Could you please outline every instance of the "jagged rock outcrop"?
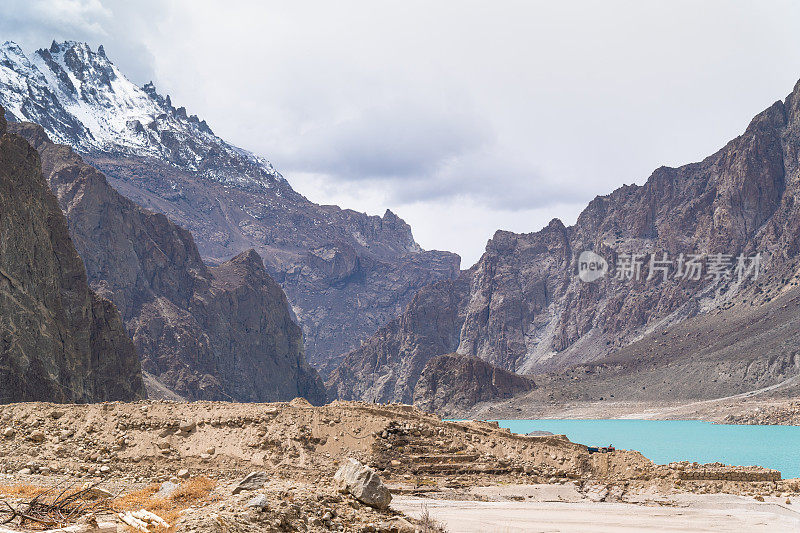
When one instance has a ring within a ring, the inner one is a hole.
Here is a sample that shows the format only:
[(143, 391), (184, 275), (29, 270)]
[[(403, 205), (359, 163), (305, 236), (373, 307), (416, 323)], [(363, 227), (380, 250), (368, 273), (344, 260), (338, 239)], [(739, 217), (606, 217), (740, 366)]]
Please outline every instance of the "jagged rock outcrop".
[[(800, 82), (791, 94), (756, 116), (742, 135), (702, 161), (677, 168), (660, 167), (642, 186), (623, 186), (609, 195), (595, 198), (569, 228), (556, 219), (540, 232), (525, 234), (497, 231), (477, 264), (467, 274), (468, 296), (456, 290), (439, 296), (443, 304), (425, 308), (430, 315), (441, 312), (464, 317), (462, 322), (445, 323), (444, 329), (425, 333), (428, 337), (459, 337), (458, 344), (423, 355), (428, 359), (452, 351), (481, 358), (509, 371), (524, 373), (557, 371), (574, 364), (597, 361), (637, 340), (699, 315), (726, 310), (733, 305), (760, 306), (798, 282), (797, 268), (800, 245), (800, 158)], [(391, 331), (384, 329), (346, 357), (328, 387), (350, 398), (357, 397), (338, 385), (344, 376), (368, 373), (386, 377), (382, 385), (385, 397), (402, 396), (406, 383), (418, 380), (417, 367), (404, 363), (409, 354), (400, 340), (415, 336), (415, 324), (399, 319)], [(644, 254), (640, 279), (616, 278), (621, 269), (593, 282), (584, 282), (576, 275), (581, 252), (593, 251), (618, 266), (625, 254)], [(716, 279), (705, 269), (698, 280), (676, 277), (679, 254), (721, 254), (729, 254), (731, 276)], [(739, 254), (749, 257), (761, 252), (762, 262), (758, 279), (736, 277), (734, 268)], [(665, 279), (659, 271), (649, 278), (649, 258), (661, 259), (664, 252), (674, 261)], [(465, 302), (454, 312), (447, 302), (452, 298)], [(415, 314), (416, 298), (402, 316)], [(723, 378), (735, 381), (739, 369)], [(374, 366), (378, 353), (383, 366)], [(778, 380), (786, 376), (781, 372), (772, 375)], [(696, 394), (702, 394), (701, 385), (695, 384)]]
[(412, 403), (414, 388), (421, 373), (430, 359), (440, 354), (453, 352), (457, 347), (469, 290), (469, 276), (468, 271), (454, 280), (442, 280), (421, 290), (415, 296), (402, 315), (389, 322), (359, 348), (347, 354), (340, 366), (332, 373), (327, 383), (330, 396), (342, 399), (361, 399), (372, 402), (393, 402)]
[(43, 176), (37, 152), (22, 136), (7, 133), (3, 110), (0, 106), (0, 402), (39, 401), (68, 402), (85, 402), (140, 399), (145, 396), (138, 356), (112, 303), (95, 294), (89, 287), (84, 266), (70, 239), (65, 219)]
[(381, 218), (331, 206), (316, 205), (289, 189), (280, 192), (234, 187), (223, 188), (197, 174), (155, 161), (119, 156), (88, 154), (87, 160), (105, 173), (113, 187), (142, 206), (165, 214), (194, 235), (202, 256), (210, 262), (218, 262), (244, 249), (253, 248), (262, 256), (269, 273), (283, 288), (304, 331), (309, 359), (324, 375), (337, 365), (342, 354), (357, 346), (389, 320), (396, 317), (419, 289), (438, 280), (451, 278), (458, 273), (460, 261), (457, 255), (446, 252), (424, 251), (414, 242), (410, 227), (389, 210)]
[(143, 369), (172, 391), (185, 398), (248, 401), (277, 401), (302, 396), (317, 404), (325, 400), (324, 384), (305, 359), (301, 331), (292, 319), (286, 298), (281, 289), (267, 273), (259, 255), (251, 249), (215, 267), (205, 265), (189, 232), (169, 221), (164, 215), (149, 212), (116, 192), (99, 171), (84, 162), (70, 147), (51, 143), (41, 127), (28, 123), (16, 123), (8, 126), (28, 138), (40, 152), (44, 173), (66, 216), (75, 245), (84, 260), (92, 287), (116, 304), (141, 356)]
[(269, 273), (283, 287), (305, 334), (307, 354), (325, 375), (338, 364), (339, 355), (353, 349), (385, 323), (398, 315), (421, 287), (458, 275), (460, 259), (450, 252), (423, 251), (414, 240), (410, 227), (389, 210), (381, 217), (314, 203), (297, 193), (269, 163), (216, 137), (206, 123), (158, 93), (151, 83), (139, 89), (105, 56), (82, 42), (56, 43), (27, 57), (19, 47), (11, 42), (0, 45), (0, 102), (8, 106), (10, 120), (40, 123), (52, 140), (73, 146), (88, 162), (103, 172), (114, 188), (143, 207), (163, 214), (192, 233), (203, 258), (217, 264), (253, 247), (263, 257)]
[(477, 357), (454, 354), (448, 354), (436, 357), (428, 362), (422, 372), (414, 390), (414, 405), (426, 411), (435, 413), (441, 416), (452, 416), (485, 401), (500, 400), (528, 392), (535, 387), (534, 380), (497, 367)]

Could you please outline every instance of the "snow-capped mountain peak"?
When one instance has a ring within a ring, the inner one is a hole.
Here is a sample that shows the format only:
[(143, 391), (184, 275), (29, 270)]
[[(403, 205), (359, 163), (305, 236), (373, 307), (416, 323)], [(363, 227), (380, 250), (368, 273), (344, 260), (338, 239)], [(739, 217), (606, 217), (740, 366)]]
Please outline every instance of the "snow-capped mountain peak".
[(29, 59), (18, 45), (8, 41), (0, 45), (0, 102), (7, 110), (7, 118), (13, 121), (30, 121), (40, 124), (54, 141), (70, 145), (80, 152), (106, 152), (161, 159), (186, 170), (200, 172), (212, 179), (232, 185), (270, 187), (278, 183), (284, 187), (288, 185), (269, 163), (216, 137), (205, 121), (187, 113), (185, 107), (175, 108), (169, 97), (159, 95), (152, 82), (140, 87), (132, 82), (109, 60), (102, 45), (94, 52), (88, 44), (75, 41), (53, 42), (50, 47), (37, 50)]

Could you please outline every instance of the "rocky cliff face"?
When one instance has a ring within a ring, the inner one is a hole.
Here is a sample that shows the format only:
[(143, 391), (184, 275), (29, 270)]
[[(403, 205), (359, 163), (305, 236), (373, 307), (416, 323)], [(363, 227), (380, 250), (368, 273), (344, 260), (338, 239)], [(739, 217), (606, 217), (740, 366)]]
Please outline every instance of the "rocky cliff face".
[(202, 256), (214, 264), (244, 249), (253, 248), (261, 255), (270, 274), (282, 286), (303, 329), (310, 359), (324, 375), (337, 365), (342, 354), (353, 348), (398, 314), (419, 289), (440, 279), (451, 278), (458, 273), (460, 261), (456, 254), (421, 250), (414, 240), (409, 226), (390, 211), (379, 217), (310, 202), (292, 190), (273, 195), (273, 190), (255, 190), (239, 187), (222, 188), (195, 172), (190, 172), (150, 159), (88, 154), (85, 159), (105, 173), (113, 187), (142, 206), (165, 215), (194, 234)]
[(442, 280), (423, 289), (416, 294), (402, 315), (390, 321), (360, 347), (347, 354), (338, 368), (332, 372), (327, 383), (330, 396), (342, 399), (362, 399), (366, 401), (412, 403), (414, 390), (420, 375), (428, 362), (436, 355), (453, 352), (458, 345), (460, 328), (463, 323), (469, 290), (469, 277), (468, 272), (453, 280)]
[(51, 143), (41, 127), (28, 123), (16, 123), (8, 126), (29, 139), (40, 152), (44, 173), (65, 214), (77, 249), (84, 260), (92, 287), (116, 304), (141, 356), (143, 369), (169, 389), (185, 398), (248, 401), (278, 401), (303, 396), (315, 403), (324, 402), (325, 393), (322, 381), (305, 359), (300, 328), (294, 323), (283, 291), (267, 273), (259, 256), (251, 249), (215, 267), (205, 266), (189, 232), (172, 223), (163, 215), (146, 211), (114, 190), (99, 171), (87, 164), (69, 147)]
[(414, 404), (421, 409), (444, 416), (453, 416), (482, 402), (500, 400), (531, 391), (535, 385), (532, 379), (499, 368), (476, 357), (449, 354), (435, 357), (424, 368), (414, 390)]
[(15, 43), (0, 44), (0, 104), (6, 104), (9, 120), (40, 123), (52, 140), (74, 147), (89, 163), (104, 172), (113, 187), (139, 205), (164, 214), (194, 235), (201, 256), (212, 263), (220, 263), (252, 247), (262, 256), (270, 274), (284, 288), (304, 332), (308, 355), (324, 374), (337, 365), (340, 354), (347, 352), (400, 312), (418, 290), (431, 283), (457, 275), (460, 260), (454, 253), (420, 250), (408, 225), (388, 210), (382, 217), (312, 203), (296, 192), (269, 163), (216, 137), (206, 123), (156, 92), (152, 83), (140, 88), (129, 82), (101, 50), (94, 51), (81, 42), (56, 43), (27, 57)]
[(66, 221), (43, 176), (37, 152), (23, 137), (7, 133), (3, 110), (0, 106), (0, 402), (34, 401), (79, 402), (140, 399), (144, 397), (144, 386), (138, 357), (113, 304), (94, 293), (89, 287), (84, 266), (69, 237)]
[[(755, 117), (742, 135), (705, 160), (677, 168), (658, 168), (643, 186), (625, 186), (590, 203), (571, 228), (555, 220), (538, 233), (518, 234), (500, 231), (488, 242), (485, 254), (467, 275), (468, 296), (452, 288), (438, 296), (445, 303), (426, 308), (428, 314), (446, 313), (459, 318), (426, 335), (459, 340), (442, 350), (434, 345), (426, 358), (452, 351), (478, 357), (507, 370), (524, 373), (557, 371), (569, 365), (598, 360), (640, 338), (683, 322), (687, 318), (725, 310), (734, 305), (761, 306), (798, 281), (796, 273), (800, 243), (800, 214), (797, 200), (800, 196), (800, 83), (790, 95)], [(406, 358), (420, 356), (403, 345), (402, 339), (416, 336), (416, 325), (402, 318), (414, 314), (417, 303), (425, 298), (414, 298), (402, 317), (347, 356), (329, 386), (352, 398), (339, 384), (343, 376), (368, 372), (384, 377), (383, 390), (403, 391), (406, 382), (418, 379), (404, 368)], [(593, 282), (584, 282), (576, 275), (581, 252), (593, 251), (612, 263), (612, 273)], [(680, 254), (702, 254), (703, 271), (698, 279), (677, 276)], [(762, 253), (760, 276), (738, 278), (735, 271), (737, 256), (750, 257)], [(642, 254), (641, 276), (617, 279), (626, 254)], [(708, 269), (713, 254), (728, 254), (728, 277), (715, 278)], [(657, 270), (649, 277), (649, 258), (662, 259), (665, 252), (673, 261), (665, 276)], [(452, 298), (463, 302), (455, 311), (448, 304)], [(375, 368), (376, 354), (388, 364)], [(420, 294), (436, 291), (427, 287)]]

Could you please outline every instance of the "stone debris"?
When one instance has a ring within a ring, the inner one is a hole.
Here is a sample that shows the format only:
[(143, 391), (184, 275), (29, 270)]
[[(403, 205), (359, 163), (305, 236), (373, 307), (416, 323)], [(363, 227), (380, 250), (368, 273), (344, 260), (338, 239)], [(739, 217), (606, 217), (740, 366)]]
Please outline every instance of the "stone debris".
[(260, 471), (262, 472), (252, 472), (239, 482), (232, 492), (234, 495), (246, 490), (256, 490), (262, 488), (269, 478), (266, 472)]
[(188, 435), (190, 433), (196, 428), (196, 423), (193, 421), (181, 421), (179, 428), (180, 433), (184, 435)]
[(165, 481), (167, 482), (162, 483), (159, 490), (153, 495), (153, 498), (164, 499), (169, 497), (179, 488), (179, 484), (169, 481)]
[[(134, 494), (133, 500), (113, 512), (148, 509), (172, 524), (177, 532), (208, 533), (222, 529), (237, 533), (269, 531), (346, 531), (387, 533), (421, 528), (415, 520), (400, 516), (388, 506), (393, 494), (457, 492), (466, 495), (475, 486), (556, 484), (573, 485), (575, 494), (583, 501), (626, 501), (632, 494), (722, 493), (794, 499), (800, 492), (800, 480), (781, 480), (779, 472), (758, 467), (735, 467), (719, 464), (675, 463), (657, 466), (637, 452), (621, 450), (603, 454), (590, 454), (587, 447), (556, 435), (527, 436), (513, 434), (494, 423), (475, 421), (448, 422), (409, 406), (338, 402), (322, 407), (205, 402), (180, 404), (158, 400), (131, 404), (119, 403), (79, 405), (29, 404), (0, 404), (0, 428), (14, 428), (16, 439), (0, 437), (0, 475), (6, 476), (3, 485), (31, 485), (49, 488), (58, 483), (87, 488), (103, 482), (103, 490), (95, 486), (91, 503)], [(212, 488), (196, 500), (196, 479), (207, 478)], [(180, 430), (182, 421), (194, 421), (194, 427), (185, 437)], [(36, 431), (46, 436), (40, 444), (28, 438)], [(57, 419), (49, 415), (56, 408), (65, 413)], [(179, 503), (181, 513), (166, 511)]]
[(157, 515), (149, 511), (143, 509), (138, 511), (122, 513), (118, 515), (121, 521), (136, 530), (146, 533), (153, 531), (157, 528), (169, 528), (170, 526), (167, 522)]
[(86, 491), (85, 495), (87, 499), (109, 499), (113, 497), (113, 494), (109, 491), (105, 489), (98, 487), (92, 485), (94, 484), (88, 482), (82, 486), (82, 490)]
[[(791, 401), (781, 403), (777, 405), (767, 405), (742, 412), (727, 415), (723, 421), (726, 424), (755, 425), (800, 425), (800, 401)], [(738, 407), (740, 411), (746, 409), (746, 407)]]
[(266, 495), (262, 494), (258, 494), (249, 500), (246, 507), (257, 509), (263, 511), (268, 508), (268, 499)]
[(383, 524), (381, 529), (387, 530), (394, 533), (416, 533), (421, 530), (404, 518), (400, 517), (396, 517), (384, 524)]
[(392, 497), (390, 491), (384, 484), (379, 475), (372, 469), (362, 464), (353, 458), (349, 458), (339, 469), (333, 478), (341, 484), (343, 489), (353, 495), (356, 499), (365, 504), (380, 509), (384, 509), (388, 507)]

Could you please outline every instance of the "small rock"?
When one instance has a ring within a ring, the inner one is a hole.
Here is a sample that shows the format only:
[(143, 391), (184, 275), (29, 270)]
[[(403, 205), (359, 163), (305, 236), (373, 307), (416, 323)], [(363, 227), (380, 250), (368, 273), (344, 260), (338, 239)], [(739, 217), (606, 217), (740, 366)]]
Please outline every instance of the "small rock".
[(594, 502), (604, 502), (608, 496), (609, 492), (607, 488), (603, 486), (597, 486), (587, 487), (585, 494), (587, 498)]
[(203, 453), (199, 456), (202, 461), (206, 461), (210, 459), (211, 457), (212, 456), (206, 453)]
[(188, 469), (182, 469), (178, 471), (177, 476), (179, 478), (184, 480), (189, 478), (190, 476)]
[(179, 487), (179, 485), (169, 481), (165, 481), (167, 482), (162, 483), (158, 492), (153, 495), (153, 498), (161, 499), (165, 499), (172, 495)]
[(211, 447), (207, 449), (205, 453), (209, 455), (213, 455), (216, 453), (216, 449), (213, 447)]
[(289, 403), (290, 406), (296, 408), (311, 408), (313, 407), (305, 398), (301, 397), (297, 397), (292, 400)]
[(40, 443), (44, 441), (45, 440), (45, 436), (43, 432), (41, 431), (35, 431), (29, 435), (29, 439), (35, 443)]
[(101, 466), (99, 470), (100, 470), (101, 473), (106, 473), (110, 471), (111, 469), (109, 466), (105, 465), (103, 466)]
[(18, 471), (19, 476), (20, 475), (27, 475), (31, 474), (32, 470), (29, 468), (24, 468)]
[(763, 502), (765, 501), (763, 496), (759, 495), (756, 495), (754, 498), (756, 501)]
[(268, 507), (268, 500), (266, 495), (262, 494), (258, 494), (248, 501), (247, 506), (249, 508), (253, 508), (261, 511), (265, 511)]
[(262, 488), (268, 479), (266, 472), (252, 472), (239, 482), (232, 492), (232, 494), (237, 494), (244, 490), (256, 490)]
[(15, 431), (13, 427), (8, 427), (4, 429), (3, 433), (3, 437), (6, 438), (11, 438), (15, 435)]
[(194, 430), (196, 427), (196, 423), (193, 421), (182, 421), (179, 426), (179, 431), (182, 433), (187, 434)]
[(79, 518), (76, 523), (80, 525), (85, 526), (85, 529), (81, 529), (78, 531), (101, 531), (100, 526), (95, 515), (92, 512)]
[(109, 499), (113, 497), (113, 494), (109, 491), (102, 488), (89, 486), (84, 494), (88, 499)]
[(64, 416), (65, 412), (60, 410), (54, 410), (50, 413), (50, 417), (57, 420)]
[(399, 533), (414, 533), (418, 531), (416, 527), (407, 520), (401, 517), (395, 517), (387, 523), (386, 529), (389, 531)]
[(380, 509), (384, 509), (388, 507), (392, 497), (390, 492), (378, 475), (370, 468), (362, 464), (355, 459), (349, 458), (339, 469), (333, 478), (338, 482), (359, 501), (367, 505)]

